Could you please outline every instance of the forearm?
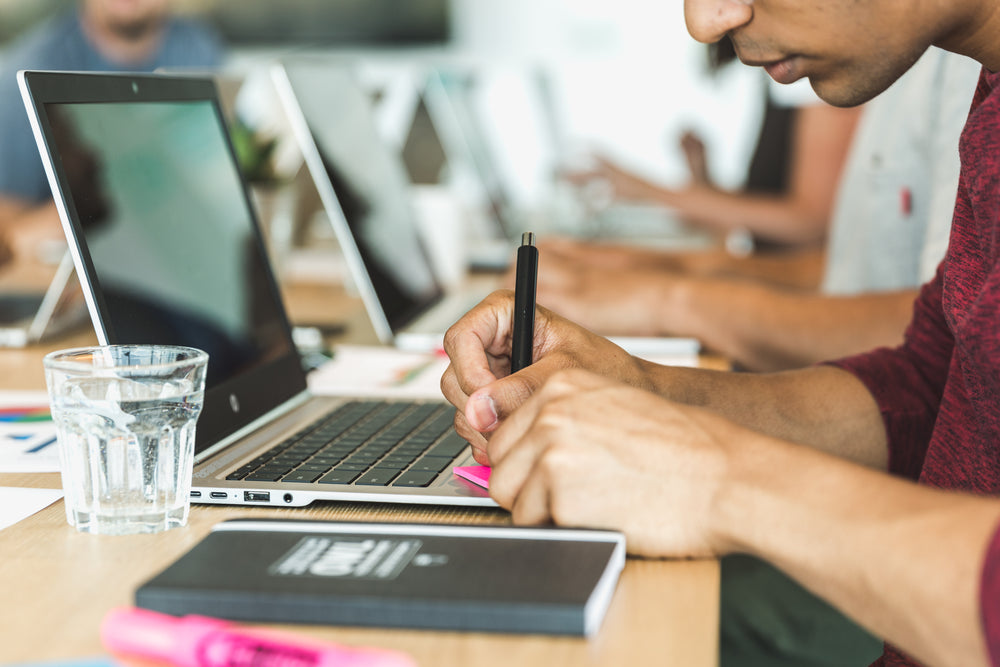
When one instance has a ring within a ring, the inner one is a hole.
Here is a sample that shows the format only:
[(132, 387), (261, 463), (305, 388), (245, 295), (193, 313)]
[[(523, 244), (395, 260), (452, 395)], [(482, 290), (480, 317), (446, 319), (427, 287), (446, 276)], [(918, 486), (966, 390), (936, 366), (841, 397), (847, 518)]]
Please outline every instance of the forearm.
[(1000, 514), (1000, 504), (991, 500), (934, 490), (871, 471), (804, 448), (763, 438), (731, 444), (726, 477), (715, 500), (718, 536), (729, 548), (765, 558), (875, 633), (929, 665), (986, 665), (985, 645), (981, 630), (979, 590), (983, 556)]
[(805, 445), (878, 469), (886, 469), (888, 452), (884, 423), (877, 405), (865, 386), (851, 374), (836, 368), (823, 366), (771, 374), (737, 373), (661, 366), (648, 362), (639, 362), (645, 373), (645, 388), (674, 401), (706, 408), (752, 430), (780, 439)]
[(737, 229), (744, 229), (773, 241), (807, 245), (821, 242), (826, 236), (829, 212), (817, 209), (808, 202), (801, 202), (786, 195), (776, 195), (728, 192), (705, 186), (694, 186), (685, 190), (676, 191), (662, 190), (650, 194), (653, 199), (675, 210), (685, 219), (710, 229), (726, 231)]
[[(547, 260), (540, 270), (544, 271), (552, 262), (561, 260), (592, 271), (645, 270), (657, 270), (684, 275), (708, 277), (744, 277), (772, 284), (801, 289), (817, 289), (821, 281), (825, 262), (825, 249), (818, 247), (782, 251), (754, 253), (747, 257), (735, 256), (721, 248), (714, 247), (706, 249), (678, 251), (644, 247), (634, 244), (619, 244), (603, 242), (592, 242), (555, 238), (539, 243), (539, 250)], [(513, 270), (505, 278), (506, 284), (513, 285)]]
[(843, 297), (830, 297), (735, 280), (681, 280), (668, 283), (661, 307), (656, 310), (660, 321), (658, 328), (663, 333), (698, 338), (709, 348), (752, 370), (780, 370), (800, 367), (902, 342), (903, 332), (912, 315), (912, 304), (917, 295), (916, 290)]
[[(752, 279), (755, 282), (795, 289), (814, 291), (820, 287), (825, 266), (826, 252), (824, 247), (809, 247), (785, 251), (767, 252), (758, 252), (745, 257), (734, 256), (724, 251), (713, 253), (707, 252), (686, 254), (684, 267), (692, 276)], [(716, 262), (712, 264), (714, 253)]]

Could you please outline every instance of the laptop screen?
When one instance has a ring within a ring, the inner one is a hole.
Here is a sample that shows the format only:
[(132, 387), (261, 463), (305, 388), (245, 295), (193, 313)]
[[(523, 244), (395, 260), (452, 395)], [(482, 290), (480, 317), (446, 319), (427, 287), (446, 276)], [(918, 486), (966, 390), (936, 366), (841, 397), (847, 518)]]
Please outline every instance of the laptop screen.
[[(98, 99), (79, 101), (47, 101), (38, 105), (61, 188), (99, 310), (100, 325), (109, 343), (187, 344), (209, 353), (205, 408), (198, 429), (199, 449), (267, 411), (277, 401), (302, 388), (300, 378), (286, 366), (297, 361), (284, 311), (228, 140), (210, 82), (196, 94), (183, 94), (184, 79), (137, 77), (140, 101), (116, 98), (121, 92), (112, 85), (102, 92), (97, 80), (121, 82), (129, 77), (96, 76), (85, 89)], [(73, 98), (72, 93), (47, 97)], [(275, 371), (283, 380), (275, 384)]]
[(309, 135), (301, 143), (311, 170), (319, 163), (335, 194), (343, 220), (331, 220), (335, 225), (346, 222), (348, 230), (345, 252), (357, 251), (370, 285), (358, 285), (372, 290), (392, 332), (397, 331), (440, 300), (442, 292), (420, 239), (417, 222), (411, 209), (407, 179), (402, 162), (383, 142), (374, 124), (370, 102), (347, 69), (326, 62), (296, 61), (285, 64), (283, 70), (294, 99), (286, 99)]

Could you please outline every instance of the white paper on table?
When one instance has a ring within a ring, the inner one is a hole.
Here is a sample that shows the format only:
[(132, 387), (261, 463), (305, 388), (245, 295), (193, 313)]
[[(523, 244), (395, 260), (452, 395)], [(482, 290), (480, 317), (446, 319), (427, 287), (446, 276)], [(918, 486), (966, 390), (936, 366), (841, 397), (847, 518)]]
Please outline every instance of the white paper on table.
[(695, 368), (699, 367), (700, 363), (698, 356), (696, 355), (639, 355), (644, 359), (660, 365), (686, 367)]
[[(14, 422), (0, 421), (0, 472), (9, 473), (38, 472), (58, 472), (60, 468), (55, 426), (51, 420)], [(48, 398), (46, 392), (16, 391), (0, 391), (0, 409), (14, 407), (49, 407)]]
[(697, 367), (699, 363), (700, 344), (698, 340), (690, 338), (670, 337), (619, 337), (608, 337), (614, 343), (618, 345), (634, 356), (663, 365), (691, 367)]
[(63, 496), (63, 491), (56, 489), (45, 489), (0, 487), (0, 529), (8, 527), (23, 519), (28, 517), (43, 509)]
[(319, 395), (384, 397), (414, 399), (443, 399), (440, 387), (440, 379), (449, 362), (443, 354), (402, 351), (391, 347), (340, 345), (335, 348), (334, 358), (310, 373), (308, 377), (308, 386), (313, 393)]

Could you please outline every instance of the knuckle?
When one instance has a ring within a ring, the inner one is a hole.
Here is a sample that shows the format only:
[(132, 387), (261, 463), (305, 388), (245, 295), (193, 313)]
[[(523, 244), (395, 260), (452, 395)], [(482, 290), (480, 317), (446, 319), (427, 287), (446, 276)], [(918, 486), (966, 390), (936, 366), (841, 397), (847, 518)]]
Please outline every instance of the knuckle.
[(556, 391), (574, 391), (585, 383), (590, 374), (583, 369), (570, 367), (561, 369), (552, 374), (549, 383)]
[(535, 421), (535, 426), (546, 433), (549, 444), (549, 449), (559, 446), (560, 442), (575, 426), (579, 417), (576, 405), (578, 398), (577, 394), (572, 392), (562, 392), (557, 395), (549, 398), (539, 409)]
[(528, 506), (524, 503), (517, 503), (512, 510), (512, 520), (516, 525), (529, 526), (541, 525), (545, 521), (534, 508)]
[(549, 506), (549, 513), (553, 522), (559, 525), (565, 525), (572, 520), (575, 501), (570, 498), (570, 494), (562, 483), (572, 462), (572, 458), (565, 447), (555, 446), (548, 450), (539, 462), (539, 473), (544, 476), (546, 486), (548, 490)]
[(443, 340), (443, 346), (446, 352), (449, 352), (455, 349), (458, 337), (459, 337), (462, 330), (461, 327), (462, 321), (461, 319), (450, 326), (445, 332)]
[(475, 322), (471, 318), (468, 312), (447, 328), (442, 339), (442, 348), (452, 361), (453, 366), (456, 355), (461, 355), (463, 339), (469, 336), (475, 335)]
[(490, 496), (503, 508), (511, 510), (513, 503), (513, 496), (502, 480), (497, 480), (495, 475), (491, 476), (490, 490)]
[(496, 317), (497, 312), (504, 313), (513, 308), (513, 291), (509, 289), (499, 289), (492, 292), (479, 304), (472, 309), (468, 315), (472, 316), (481, 315), (487, 317)]
[(578, 504), (565, 493), (553, 492), (550, 496), (549, 512), (553, 523), (560, 526), (575, 526), (580, 524), (578, 516)]
[(455, 430), (457, 434), (475, 447), (479, 444), (480, 448), (485, 441), (479, 433), (473, 429), (461, 411), (457, 411), (453, 422)]
[(566, 401), (560, 401), (547, 402), (540, 410), (535, 420), (534, 429), (538, 431), (551, 443), (566, 427), (571, 420), (571, 416), (565, 408)]
[(557, 395), (572, 391), (573, 387), (573, 380), (574, 374), (573, 369), (561, 369), (554, 372), (547, 380), (544, 387), (548, 393)]
[(448, 398), (452, 388), (457, 387), (457, 378), (454, 370), (453, 365), (449, 364), (442, 376), (439, 383), (440, 388), (443, 394)]
[(577, 459), (576, 448), (561, 440), (556, 440), (551, 443), (540, 457), (538, 463), (540, 471), (544, 474), (549, 486), (553, 487), (560, 482)]
[(504, 288), (496, 290), (490, 294), (487, 300), (491, 302), (505, 302), (513, 299), (514, 294), (513, 290)]

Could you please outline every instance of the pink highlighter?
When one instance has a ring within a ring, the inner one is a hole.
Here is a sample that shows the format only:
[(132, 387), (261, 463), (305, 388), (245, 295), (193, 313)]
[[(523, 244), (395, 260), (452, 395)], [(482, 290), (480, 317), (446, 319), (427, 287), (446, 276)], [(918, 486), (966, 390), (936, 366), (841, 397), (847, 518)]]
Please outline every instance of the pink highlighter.
[(102, 643), (109, 651), (134, 655), (183, 667), (416, 667), (416, 662), (405, 653), (375, 648), (354, 648), (314, 640), (310, 643), (285, 633), (252, 631), (219, 619), (192, 615), (177, 617), (137, 608), (117, 608), (105, 615), (101, 630)]

